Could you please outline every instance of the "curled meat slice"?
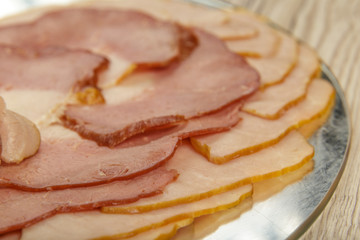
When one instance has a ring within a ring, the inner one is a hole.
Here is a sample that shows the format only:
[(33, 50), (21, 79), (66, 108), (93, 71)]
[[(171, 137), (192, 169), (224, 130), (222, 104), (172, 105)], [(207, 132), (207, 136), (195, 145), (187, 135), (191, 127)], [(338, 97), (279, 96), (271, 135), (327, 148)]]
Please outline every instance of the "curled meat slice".
[(260, 58), (255, 58), (247, 57), (247, 60), (251, 66), (252, 66), (259, 72), (261, 81), (261, 87), (263, 88), (282, 82), (295, 66), (297, 61), (298, 53), (299, 49), (298, 44), (295, 39), (283, 33), (279, 33), (280, 38), (281, 36), (281, 41), (277, 51), (274, 55), (270, 57)]
[[(22, 115), (34, 122), (36, 122), (43, 118), (45, 114), (51, 111), (58, 104), (63, 102), (68, 97), (69, 93), (78, 93), (86, 89), (92, 89), (96, 92), (97, 90), (96, 85), (99, 73), (108, 67), (108, 60), (102, 56), (94, 54), (85, 50), (71, 50), (60, 47), (18, 47), (7, 45), (0, 45), (0, 93), (6, 102), (9, 109)], [(35, 107), (29, 107), (29, 100)]]
[(274, 85), (256, 93), (248, 99), (243, 108), (243, 111), (250, 113), (254, 115), (269, 119), (277, 119), (288, 109), (301, 101), (305, 98), (307, 89), (312, 79), (319, 69), (319, 61), (315, 53), (310, 49), (304, 45), (301, 45), (299, 55), (298, 62), (294, 69), (290, 73), (281, 84)]
[(86, 86), (96, 86), (97, 76), (101, 71), (107, 68), (108, 61), (104, 56), (97, 55), (85, 50), (71, 50), (60, 47), (18, 47), (7, 45), (0, 45), (0, 90), (4, 91), (19, 90), (23, 89), (30, 90), (55, 90), (67, 94), (72, 90), (77, 91)]
[(113, 147), (130, 137), (148, 130), (171, 125), (184, 119), (188, 119), (206, 114), (220, 109), (253, 93), (259, 87), (259, 77), (257, 72), (247, 64), (243, 58), (228, 51), (222, 42), (216, 38), (195, 28), (195, 34), (199, 41), (199, 45), (188, 58), (169, 69), (153, 73), (156, 82), (155, 87), (137, 98), (118, 103), (93, 106), (68, 105), (62, 119), (65, 126), (78, 132), (82, 137), (93, 140), (100, 145)]
[(253, 153), (277, 143), (292, 130), (303, 126), (316, 120), (327, 116), (332, 108), (334, 100), (335, 94), (333, 87), (326, 80), (316, 79), (310, 84), (306, 98), (297, 105), (291, 108), (280, 118), (275, 120), (271, 120), (258, 117), (242, 112), (241, 114), (242, 120), (239, 124), (234, 127), (229, 131), (222, 133), (196, 137), (192, 138), (191, 142), (195, 149), (207, 157), (209, 161), (219, 164), (227, 162), (237, 157)]
[(51, 216), (57, 213), (65, 212), (89, 210), (112, 204), (122, 204), (136, 201), (141, 198), (150, 196), (161, 193), (165, 186), (175, 180), (178, 173), (174, 170), (169, 170), (161, 167), (145, 175), (126, 181), (118, 181), (102, 185), (90, 187), (68, 189), (55, 191), (37, 192), (27, 192), (8, 188), (0, 189), (0, 208), (2, 217), (0, 219), (0, 234), (3, 233), (17, 230)]
[(161, 19), (173, 21), (177, 22), (185, 26), (199, 27), (209, 32), (226, 41), (227, 46), (232, 50), (243, 55), (255, 57), (265, 57), (273, 55), (276, 51), (279, 43), (279, 37), (267, 24), (264, 20), (248, 12), (240, 10), (232, 11), (230, 8), (223, 11), (199, 5), (189, 4), (179, 1), (157, 0), (148, 1), (144, 0), (118, 1), (108, 1), (96, 1), (82, 3), (78, 3), (80, 6), (95, 7), (99, 8), (116, 7), (127, 9), (138, 10), (149, 14)]
[(132, 178), (150, 171), (166, 161), (171, 157), (182, 139), (202, 134), (222, 131), (227, 130), (236, 124), (239, 120), (238, 104), (235, 104), (219, 112), (199, 118), (192, 119), (176, 127), (160, 131), (150, 132), (148, 134), (140, 135), (122, 144), (115, 148), (101, 147), (97, 146), (95, 142), (82, 139), (75, 133), (60, 126), (52, 126), (45, 129), (40, 129), (42, 136), (42, 141), (38, 153), (21, 164), (14, 166), (2, 166), (0, 169), (0, 186), (24, 189), (32, 191), (36, 191), (50, 189), (62, 189), (68, 187), (78, 187), (82, 186), (95, 185), (115, 180)]
[(238, 13), (237, 18), (242, 18), (244, 22), (251, 24), (250, 26), (252, 26), (257, 29), (257, 35), (251, 38), (239, 39), (230, 39), (226, 41), (226, 44), (229, 49), (241, 55), (246, 56), (259, 58), (260, 57), (270, 57), (275, 55), (281, 43), (281, 39), (279, 35), (275, 30), (270, 27), (266, 21), (250, 13), (244, 11)]
[[(96, 211), (92, 211), (80, 213), (60, 214), (46, 220), (23, 230), (22, 240), (28, 240), (35, 239), (40, 240), (55, 239), (82, 240), (98, 238), (113, 239), (126, 239), (131, 236), (146, 232), (152, 229), (156, 229), (169, 223), (186, 218), (193, 218), (227, 209), (233, 207), (238, 204), (243, 200), (251, 195), (252, 191), (251, 185), (246, 185), (227, 192), (198, 201), (193, 202), (151, 212), (139, 214), (106, 214)], [(144, 239), (151, 239), (148, 236)]]
[(115, 81), (134, 68), (133, 64), (140, 66), (162, 66), (166, 65), (173, 60), (180, 57), (188, 50), (195, 46), (196, 40), (189, 32), (175, 24), (158, 20), (140, 12), (119, 10), (103, 10), (80, 8), (72, 9), (70, 8), (47, 13), (30, 23), (17, 24), (6, 26), (0, 28), (0, 43), (4, 43), (24, 46), (25, 45), (48, 46), (62, 46), (75, 49), (86, 49), (98, 53), (111, 56), (112, 62), (116, 62), (116, 70), (110, 65), (111, 75), (106, 77), (116, 78), (111, 81)]
[(297, 169), (312, 159), (314, 152), (313, 148), (302, 135), (294, 131), (289, 134), (278, 143), (253, 154), (237, 158), (225, 164), (219, 165), (214, 164), (208, 161), (194, 150), (190, 144), (183, 144), (165, 166), (169, 168), (174, 168), (179, 172), (179, 176), (176, 182), (167, 186), (163, 194), (149, 198), (140, 200), (135, 203), (114, 207), (103, 207), (102, 210), (109, 213), (132, 213), (150, 211), (155, 209), (162, 208), (199, 200), (251, 183), (256, 182), (278, 176)]
[(213, 34), (222, 39), (237, 39), (250, 38), (257, 35), (257, 29), (252, 25), (252, 20), (244, 21), (245, 19), (237, 17), (238, 13), (234, 14), (226, 10), (215, 9), (200, 5), (193, 4), (181, 1), (155, 0), (150, 1), (146, 0), (116, 1), (108, 1), (105, 0), (101, 1), (83, 2), (75, 3), (81, 6), (102, 8), (110, 7), (112, 8), (117, 7), (119, 8), (137, 10), (143, 12), (164, 20), (168, 20), (177, 22), (184, 26), (199, 27)]

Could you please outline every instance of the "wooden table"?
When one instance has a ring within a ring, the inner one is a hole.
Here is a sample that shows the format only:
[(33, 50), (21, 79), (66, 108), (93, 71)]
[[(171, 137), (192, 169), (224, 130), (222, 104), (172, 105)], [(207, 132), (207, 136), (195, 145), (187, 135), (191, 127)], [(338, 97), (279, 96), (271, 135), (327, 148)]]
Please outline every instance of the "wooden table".
[(306, 42), (316, 50), (324, 62), (328, 64), (340, 83), (345, 93), (352, 119), (352, 135), (351, 146), (346, 167), (336, 190), (323, 212), (301, 239), (360, 239), (360, 129), (359, 125), (360, 121), (360, 0), (287, 0), (231, 0), (232, 3), (245, 7), (264, 16), (293, 33), (298, 38)]

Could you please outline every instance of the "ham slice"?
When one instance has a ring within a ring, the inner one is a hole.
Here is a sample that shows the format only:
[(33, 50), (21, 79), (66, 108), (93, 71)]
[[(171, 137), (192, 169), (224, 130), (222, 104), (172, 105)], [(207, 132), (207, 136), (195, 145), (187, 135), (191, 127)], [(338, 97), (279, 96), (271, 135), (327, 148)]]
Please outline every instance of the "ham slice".
[(221, 133), (191, 138), (191, 142), (194, 148), (206, 157), (212, 162), (217, 164), (221, 164), (240, 156), (250, 154), (277, 143), (279, 141), (292, 130), (303, 126), (320, 118), (324, 115), (328, 115), (333, 105), (335, 94), (334, 88), (326, 80), (316, 79), (310, 84), (306, 98), (297, 105), (289, 109), (281, 118), (274, 120), (263, 119), (243, 112), (241, 114), (242, 121), (229, 131)]
[(189, 218), (190, 219), (186, 219), (171, 223), (159, 228), (152, 229), (143, 233), (135, 235), (135, 236), (128, 238), (125, 239), (129, 240), (151, 240), (156, 239), (158, 240), (162, 238), (163, 239), (170, 239), (176, 234), (178, 230), (189, 225), (193, 222), (193, 219)]
[(75, 211), (89, 210), (104, 206), (111, 204), (122, 204), (136, 201), (140, 198), (150, 196), (161, 193), (164, 187), (176, 179), (178, 173), (174, 170), (167, 170), (161, 167), (147, 174), (128, 181), (118, 181), (102, 185), (90, 187), (41, 192), (27, 192), (8, 188), (0, 189), (0, 208), (2, 217), (0, 219), (0, 234), (16, 230), (40, 221), (57, 213)]
[[(173, 68), (155, 73), (156, 83), (155, 89), (148, 91), (138, 98), (116, 104), (111, 104), (92, 106), (69, 105), (66, 109), (62, 120), (65, 126), (78, 132), (82, 137), (96, 141), (100, 145), (113, 147), (130, 137), (151, 129), (168, 126), (183, 120), (199, 116), (216, 111), (233, 102), (243, 99), (253, 93), (259, 87), (259, 77), (256, 71), (249, 66), (242, 57), (228, 51), (221, 41), (214, 37), (195, 28), (194, 32), (199, 41), (199, 45), (190, 56)], [(99, 116), (107, 116), (105, 118)]]
[(229, 11), (221, 11), (221, 10), (203, 6), (199, 4), (197, 5), (181, 1), (155, 0), (150, 1), (146, 0), (133, 0), (129, 1), (123, 0), (116, 1), (108, 0), (101, 1), (85, 2), (76, 3), (76, 5), (83, 6), (101, 8), (112, 8), (116, 7), (126, 9), (137, 10), (151, 15), (158, 18), (179, 23), (184, 26), (195, 27), (201, 28), (213, 34), (222, 39), (237, 39), (250, 38), (257, 35), (257, 29), (252, 24), (251, 19), (247, 18), (238, 17), (239, 12), (235, 14)]
[(162, 195), (160, 195), (145, 199), (141, 199), (136, 203), (124, 205), (116, 207), (103, 207), (102, 210), (108, 213), (132, 213), (150, 211), (155, 209), (162, 208), (199, 200), (251, 183), (278, 176), (297, 169), (313, 158), (314, 151), (313, 148), (302, 135), (294, 131), (281, 140), (279, 143), (256, 153), (235, 159), (225, 164), (220, 165), (216, 165), (208, 161), (194, 150), (190, 144), (185, 144), (180, 147), (175, 154), (167, 164), (168, 168), (176, 169), (179, 173), (177, 181), (167, 186)]
[[(273, 196), (288, 186), (300, 180), (313, 169), (314, 161), (310, 161), (299, 169), (274, 178), (254, 183), (252, 197), (245, 200), (235, 207), (223, 211), (217, 212), (213, 214), (205, 215), (195, 219), (191, 225), (180, 230), (171, 240), (196, 240), (203, 239), (210, 234), (215, 232), (218, 228), (227, 223), (232, 224), (245, 213), (250, 210), (257, 202), (267, 200), (268, 198)], [(255, 205), (253, 211), (258, 208)], [(149, 239), (155, 239), (154, 237)]]
[(36, 47), (19, 47), (0, 45), (0, 87), (2, 91), (10, 91), (14, 89), (43, 90), (52, 90), (59, 91), (65, 94), (69, 93), (72, 88), (75, 92), (86, 86), (96, 86), (97, 76), (101, 70), (104, 70), (108, 64), (108, 60), (103, 57), (84, 50), (71, 50), (59, 47), (46, 47), (42, 48)]
[(99, 238), (122, 239), (130, 237), (151, 229), (155, 229), (178, 220), (193, 218), (203, 215), (212, 213), (233, 207), (238, 204), (243, 200), (251, 195), (252, 191), (251, 185), (246, 185), (221, 194), (216, 195), (202, 200), (186, 204), (181, 204), (170, 208), (160, 209), (152, 212), (137, 214), (105, 214), (98, 211), (92, 211), (80, 213), (60, 214), (39, 223), (29, 228), (24, 229), (22, 235), (22, 240), (29, 240), (33, 239), (42, 240), (56, 239), (81, 240)]
[(50, 189), (61, 189), (69, 187), (75, 187), (93, 185), (121, 179), (128, 179), (152, 170), (169, 159), (173, 154), (179, 143), (182, 139), (197, 135), (227, 130), (239, 121), (238, 104), (235, 104), (219, 112), (199, 118), (193, 119), (176, 127), (139, 136), (126, 142), (115, 148), (101, 147), (97, 146), (95, 142), (82, 139), (73, 132), (66, 129), (60, 126), (54, 126), (41, 129), (42, 141), (38, 153), (21, 164), (12, 166), (2, 166), (0, 169), (0, 186), (24, 189), (32, 191), (36, 191)]
[(134, 68), (133, 64), (142, 67), (147, 67), (164, 66), (173, 60), (178, 58), (190, 51), (196, 44), (196, 40), (191, 33), (177, 25), (172, 23), (160, 21), (142, 13), (133, 11), (84, 9), (65, 9), (45, 14), (31, 23), (18, 24), (6, 26), (0, 28), (0, 42), (5, 43), (18, 45), (55, 46), (63, 46), (75, 49), (79, 48), (88, 50), (110, 56), (112, 61), (116, 63), (114, 67), (110, 65), (110, 77), (116, 77), (111, 81), (116, 81), (130, 70)]
[(288, 109), (298, 103), (305, 98), (308, 86), (312, 79), (319, 69), (319, 60), (314, 52), (304, 45), (301, 45), (299, 54), (298, 63), (292, 71), (286, 78), (283, 83), (275, 85), (258, 92), (249, 98), (245, 104), (244, 103), (243, 111), (250, 113), (254, 115), (269, 119), (277, 119)]
[(281, 39), (280, 45), (277, 51), (273, 56), (265, 58), (253, 58), (247, 57), (247, 60), (251, 66), (252, 66), (259, 72), (261, 81), (261, 87), (263, 88), (282, 82), (295, 66), (297, 61), (298, 51), (298, 44), (295, 39), (283, 33), (278, 32)]
[(261, 20), (253, 15), (249, 13), (244, 12), (243, 14), (245, 18), (248, 18), (248, 21), (251, 22), (254, 27), (256, 27), (258, 34), (254, 37), (250, 38), (240, 39), (227, 40), (226, 43), (227, 47), (232, 51), (244, 56), (254, 57), (258, 58), (263, 57), (270, 57), (275, 55), (281, 43), (281, 39), (277, 32), (270, 27), (265, 21)]
[[(57, 105), (65, 100), (70, 92), (77, 92), (83, 90), (84, 87), (96, 87), (97, 78), (99, 73), (108, 66), (108, 60), (103, 57), (84, 50), (71, 50), (59, 47), (47, 47), (43, 48), (29, 47), (17, 47), (4, 45), (0, 45), (0, 93), (4, 99), (8, 104), (9, 109), (23, 115), (34, 122), (40, 120), (43, 116)], [(33, 104), (37, 106), (36, 108), (28, 108), (30, 99)]]
[(240, 10), (232, 11), (227, 8), (225, 12), (220, 10), (193, 4), (188, 4), (181, 1), (156, 0), (151, 1), (141, 0), (133, 0), (129, 1), (123, 0), (118, 1), (104, 0), (104, 1), (77, 3), (79, 6), (83, 6), (101, 8), (117, 7), (121, 8), (141, 11), (161, 19), (180, 23), (181, 25), (193, 27), (198, 27), (209, 32), (226, 41), (227, 46), (232, 50), (242, 55), (260, 57), (267, 57), (275, 54), (280, 40), (276, 32), (269, 27), (266, 22), (253, 14)]

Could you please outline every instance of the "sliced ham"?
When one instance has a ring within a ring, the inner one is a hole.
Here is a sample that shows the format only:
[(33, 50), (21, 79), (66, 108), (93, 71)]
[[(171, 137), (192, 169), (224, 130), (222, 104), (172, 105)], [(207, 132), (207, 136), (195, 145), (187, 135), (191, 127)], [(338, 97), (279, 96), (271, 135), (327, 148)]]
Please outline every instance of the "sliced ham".
[(178, 230), (189, 225), (193, 222), (193, 218), (187, 218), (189, 219), (184, 219), (179, 221), (173, 222), (161, 227), (153, 229), (150, 230), (136, 235), (132, 237), (126, 238), (128, 240), (151, 240), (156, 239), (158, 240), (162, 238), (163, 239), (170, 239), (176, 234)]
[(146, 92), (138, 98), (116, 104), (111, 104), (91, 106), (70, 105), (66, 108), (63, 120), (65, 126), (78, 132), (82, 137), (96, 141), (100, 145), (113, 147), (130, 137), (151, 129), (171, 125), (183, 120), (203, 115), (218, 110), (231, 103), (247, 97), (259, 87), (259, 77), (256, 71), (249, 66), (242, 57), (228, 51), (221, 41), (214, 37), (199, 30), (194, 30), (196, 36), (199, 40), (199, 45), (188, 58), (172, 68), (154, 73), (156, 81), (155, 88)]
[(199, 4), (197, 5), (180, 1), (156, 0), (149, 1), (147, 0), (133, 0), (129, 1), (123, 0), (118, 1), (104, 0), (105, 1), (81, 2), (75, 4), (82, 6), (101, 8), (112, 8), (116, 7), (126, 9), (137, 10), (151, 15), (164, 20), (179, 22), (181, 25), (201, 28), (213, 34), (222, 39), (237, 39), (250, 38), (257, 35), (257, 30), (253, 25), (250, 18), (242, 18), (237, 16), (239, 13), (234, 14), (229, 11), (221, 11), (221, 10), (203, 6)]
[[(43, 48), (31, 47), (17, 47), (4, 45), (0, 45), (0, 93), (8, 104), (9, 109), (23, 115), (33, 121), (37, 121), (46, 113), (59, 103), (64, 101), (69, 93), (80, 91), (85, 87), (95, 87), (99, 73), (106, 68), (108, 64), (108, 60), (103, 57), (84, 50), (71, 50), (59, 47), (47, 47)], [(29, 100), (38, 108), (29, 108)]]
[(161, 19), (177, 22), (183, 25), (201, 28), (209, 32), (226, 41), (227, 46), (233, 51), (243, 55), (255, 57), (265, 57), (273, 55), (276, 51), (280, 40), (276, 32), (267, 25), (267, 22), (255, 15), (242, 10), (231, 11), (229, 8), (224, 11), (199, 5), (189, 4), (179, 1), (157, 0), (153, 1), (139, 0), (134, 0), (128, 1), (124, 0), (116, 1), (106, 0), (104, 1), (77, 3), (82, 6), (101, 8), (116, 7), (141, 11)]
[[(195, 219), (192, 225), (180, 230), (171, 240), (197, 240), (206, 238), (209, 235), (214, 232), (223, 225), (229, 223), (230, 225), (234, 222), (249, 210), (255, 212), (257, 208), (256, 203), (260, 201), (264, 201), (273, 196), (286, 187), (300, 180), (313, 169), (314, 161), (310, 161), (299, 169), (274, 178), (258, 182), (253, 184), (253, 190), (252, 197), (245, 200), (235, 207), (223, 211), (217, 212), (213, 214), (205, 215)], [(253, 210), (250, 209), (254, 206)]]
[(315, 53), (306, 46), (301, 44), (298, 61), (295, 67), (282, 83), (270, 87), (256, 93), (248, 99), (244, 105), (243, 110), (254, 115), (269, 119), (277, 119), (288, 109), (296, 104), (305, 98), (306, 93), (308, 86), (312, 79), (319, 69), (319, 61)]
[(59, 91), (66, 94), (72, 90), (76, 91), (86, 86), (95, 86), (99, 72), (107, 67), (108, 63), (108, 59), (85, 50), (71, 50), (60, 47), (16, 47), (8, 45), (0, 45), (0, 89), (3, 91), (10, 91), (14, 89), (41, 90), (52, 90)]
[(225, 192), (240, 186), (278, 176), (297, 169), (313, 158), (314, 151), (313, 148), (302, 135), (296, 132), (291, 132), (277, 144), (250, 155), (244, 156), (233, 160), (225, 164), (219, 165), (214, 164), (208, 161), (194, 150), (190, 144), (185, 144), (180, 147), (172, 158), (165, 166), (175, 169), (180, 173), (177, 181), (167, 186), (162, 195), (160, 195), (145, 199), (141, 199), (136, 203), (114, 207), (105, 207), (101, 209), (108, 213), (132, 213), (150, 211), (155, 209), (167, 207), (206, 198), (210, 196)]
[(90, 50), (97, 53), (111, 56), (116, 64), (116, 70), (110, 65), (111, 77), (116, 77), (111, 81), (115, 81), (134, 67), (133, 64), (140, 66), (163, 66), (191, 50), (196, 45), (196, 40), (191, 33), (177, 25), (172, 23), (157, 20), (149, 16), (142, 13), (133, 11), (111, 10), (81, 9), (65, 9), (44, 14), (33, 22), (0, 27), (0, 42), (5, 43), (18, 45), (55, 46), (64, 46), (70, 48), (78, 48)]
[(77, 240), (81, 240), (99, 238), (122, 239), (130, 237), (151, 229), (155, 229), (178, 220), (192, 218), (230, 208), (238, 204), (244, 199), (250, 196), (252, 191), (251, 185), (247, 185), (232, 190), (228, 192), (216, 195), (202, 200), (180, 205), (151, 212), (138, 214), (105, 214), (98, 211), (92, 211), (80, 213), (60, 214), (39, 223), (29, 228), (24, 229), (22, 235), (22, 240), (29, 240), (33, 239), (42, 240), (58, 239)]
[(226, 43), (227, 47), (232, 51), (244, 56), (254, 57), (258, 58), (263, 57), (270, 57), (275, 55), (280, 45), (281, 39), (277, 32), (269, 26), (266, 21), (260, 19), (250, 14), (251, 13), (243, 13), (245, 18), (248, 18), (248, 21), (251, 21), (256, 28), (258, 33), (255, 37), (242, 39), (237, 39), (227, 40)]
[(298, 52), (298, 44), (295, 39), (283, 33), (279, 33), (281, 41), (277, 51), (274, 55), (270, 57), (260, 58), (255, 58), (247, 57), (247, 60), (251, 66), (252, 66), (259, 72), (261, 81), (261, 87), (263, 88), (282, 82), (285, 78), (291, 71), (296, 64), (297, 60)]
[(169, 159), (173, 154), (179, 143), (182, 139), (197, 135), (227, 130), (239, 121), (238, 104), (235, 104), (219, 112), (199, 118), (193, 119), (177, 127), (138, 136), (137, 138), (132, 139), (115, 148), (101, 147), (97, 146), (95, 142), (82, 139), (73, 132), (60, 126), (54, 126), (41, 129), (42, 141), (38, 153), (21, 164), (12, 166), (2, 166), (0, 169), (0, 186), (16, 188), (34, 191), (50, 189), (62, 189), (68, 187), (77, 187), (81, 186), (94, 185), (120, 179), (129, 179), (152, 170)]
[(90, 187), (41, 192), (27, 192), (8, 188), (0, 189), (0, 208), (1, 212), (0, 225), (0, 234), (20, 229), (40, 221), (57, 213), (65, 212), (89, 210), (108, 205), (114, 204), (122, 204), (136, 201), (140, 198), (147, 197), (161, 193), (165, 186), (175, 180), (178, 173), (174, 170), (168, 170), (161, 167), (147, 174), (128, 181), (118, 181), (111, 183)]
[(206, 157), (210, 161), (214, 163), (221, 164), (240, 156), (250, 154), (277, 143), (279, 141), (292, 130), (303, 126), (328, 114), (333, 105), (335, 94), (334, 88), (326, 80), (316, 79), (310, 84), (306, 98), (297, 105), (289, 109), (281, 118), (274, 120), (265, 119), (242, 112), (241, 115), (242, 121), (229, 131), (217, 134), (195, 137), (191, 138), (191, 142), (195, 149)]

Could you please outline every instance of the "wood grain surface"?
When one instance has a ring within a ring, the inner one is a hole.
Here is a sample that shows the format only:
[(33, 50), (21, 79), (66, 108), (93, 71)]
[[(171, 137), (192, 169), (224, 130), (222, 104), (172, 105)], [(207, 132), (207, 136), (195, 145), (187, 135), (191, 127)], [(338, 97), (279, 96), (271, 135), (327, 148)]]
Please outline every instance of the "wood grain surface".
[(360, 0), (263, 0), (233, 0), (229, 2), (246, 8), (265, 16), (271, 20), (289, 31), (298, 38), (304, 41), (314, 48), (325, 63), (328, 64), (344, 90), (350, 111), (352, 123), (352, 135), (351, 146), (346, 167), (339, 183), (332, 197), (324, 210), (307, 232), (300, 239), (360, 239), (360, 113)]

